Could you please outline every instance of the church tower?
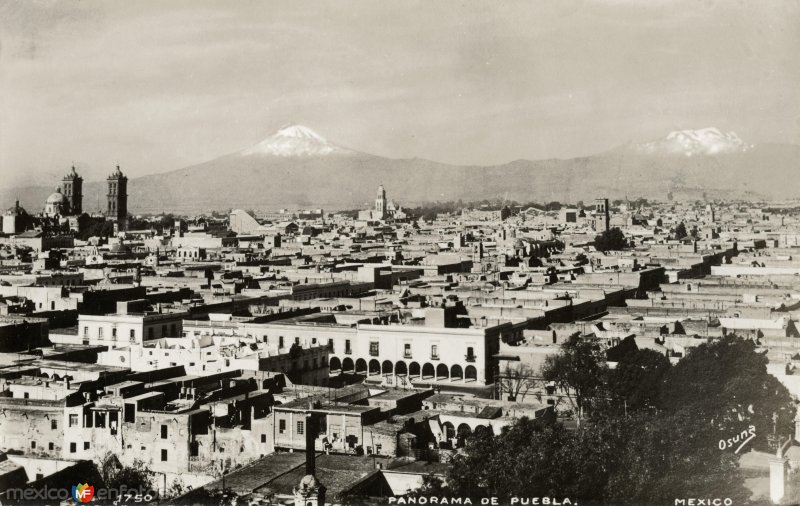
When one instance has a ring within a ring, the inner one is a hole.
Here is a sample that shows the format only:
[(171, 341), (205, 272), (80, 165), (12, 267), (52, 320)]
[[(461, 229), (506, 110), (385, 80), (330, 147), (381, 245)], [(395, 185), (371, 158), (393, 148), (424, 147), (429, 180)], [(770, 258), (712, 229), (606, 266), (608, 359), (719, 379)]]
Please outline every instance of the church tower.
[(377, 215), (379, 219), (386, 219), (387, 205), (386, 192), (382, 184), (377, 189), (377, 195), (375, 203), (375, 210)]
[(118, 225), (118, 230), (125, 230), (127, 215), (127, 183), (128, 179), (121, 171), (119, 166), (117, 166), (115, 172), (110, 175), (107, 179), (108, 188), (107, 199), (107, 218), (115, 221)]
[(67, 201), (68, 208), (66, 212), (70, 215), (78, 215), (82, 214), (82, 187), (83, 179), (77, 174), (74, 166), (72, 166), (71, 171), (62, 179), (62, 192)]
[(594, 225), (595, 230), (599, 232), (608, 231), (610, 226), (609, 200), (606, 198), (599, 198), (595, 200)]

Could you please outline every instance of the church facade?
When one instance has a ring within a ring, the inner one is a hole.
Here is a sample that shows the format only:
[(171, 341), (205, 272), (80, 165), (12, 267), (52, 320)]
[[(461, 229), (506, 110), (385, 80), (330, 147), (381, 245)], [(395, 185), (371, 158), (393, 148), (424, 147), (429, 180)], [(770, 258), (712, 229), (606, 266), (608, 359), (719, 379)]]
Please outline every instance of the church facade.
[(378, 186), (374, 209), (370, 210), (364, 210), (359, 212), (358, 219), (364, 221), (374, 221), (401, 220), (406, 218), (406, 215), (402, 208), (393, 201), (387, 200), (386, 191), (382, 184)]

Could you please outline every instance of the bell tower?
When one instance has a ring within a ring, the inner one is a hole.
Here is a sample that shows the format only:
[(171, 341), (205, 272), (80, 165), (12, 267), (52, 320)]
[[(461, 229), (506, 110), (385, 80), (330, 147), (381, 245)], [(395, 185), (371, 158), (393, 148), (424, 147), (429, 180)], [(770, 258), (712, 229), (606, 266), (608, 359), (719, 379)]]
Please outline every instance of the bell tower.
[(62, 179), (62, 192), (66, 199), (68, 207), (67, 212), (70, 215), (78, 215), (82, 214), (82, 187), (83, 179), (77, 174), (74, 166), (71, 166), (71, 171)]
[(128, 179), (121, 171), (118, 165), (115, 170), (107, 179), (108, 190), (107, 197), (107, 218), (117, 223), (119, 231), (125, 230), (127, 218), (127, 185)]
[(595, 200), (594, 225), (595, 230), (599, 232), (608, 231), (610, 226), (609, 200), (606, 198), (599, 198)]
[(375, 210), (380, 220), (386, 218), (386, 205), (387, 201), (386, 196), (386, 192), (382, 184), (377, 189), (377, 195), (375, 203)]

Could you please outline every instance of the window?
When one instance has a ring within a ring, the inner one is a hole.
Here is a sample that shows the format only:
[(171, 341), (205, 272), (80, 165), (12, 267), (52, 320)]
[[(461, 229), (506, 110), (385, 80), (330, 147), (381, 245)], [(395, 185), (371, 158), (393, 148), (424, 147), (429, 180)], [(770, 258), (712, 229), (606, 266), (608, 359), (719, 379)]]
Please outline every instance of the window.
[(84, 442), (83, 448), (85, 449), (83, 450), (89, 450), (90, 448), (90, 442), (86, 441), (88, 442)]
[(467, 350), (466, 361), (470, 362), (474, 362), (475, 361), (474, 348), (472, 347), (468, 347)]
[(58, 428), (58, 424), (57, 420), (51, 420), (51, 430), (55, 430)]
[(167, 461), (168, 459), (168, 452), (166, 449), (162, 449), (161, 452), (161, 461)]
[(136, 335), (135, 329), (131, 329), (129, 332), (129, 336), (130, 340), (135, 340)]
[(51, 308), (49, 309), (54, 310), (55, 310), (55, 302), (53, 301), (51, 301)]
[(279, 420), (279, 433), (283, 434), (284, 433), (286, 432), (286, 420)]
[(279, 336), (279, 348), (283, 348), (284, 346), (284, 338), (283, 336)]
[(75, 442), (71, 442), (73, 443), (70, 443), (70, 453), (76, 453), (77, 449), (77, 445)]
[(431, 348), (431, 359), (437, 359), (439, 358), (438, 349), (438, 345), (432, 345)]
[(262, 434), (261, 437), (261, 441), (262, 443), (266, 443), (267, 442), (266, 439), (266, 434)]
[(382, 445), (381, 444), (377, 444), (376, 446), (375, 444), (375, 452), (376, 454), (380, 454), (382, 449)]
[(99, 339), (103, 339), (104, 335), (104, 330), (101, 326), (99, 329), (98, 327), (98, 337)]
[(311, 342), (313, 346), (314, 345), (317, 344), (317, 338), (312, 338)]
[(369, 352), (371, 356), (378, 356), (379, 354), (379, 343), (377, 342), (370, 342), (370, 352)]
[(123, 413), (124, 418), (124, 422), (129, 423), (135, 423), (135, 414), (136, 410), (135, 408), (135, 404), (129, 403), (125, 403)]
[(350, 341), (349, 339), (345, 341), (345, 354), (350, 354), (352, 353), (351, 346), (351, 339)]
[(53, 449), (54, 451), (54, 444), (55, 443), (52, 442), (48, 443), (48, 449), (52, 451)]
[(300, 339), (299, 337), (295, 337), (295, 344), (300, 345)]
[(69, 417), (69, 427), (77, 426), (78, 424), (78, 415), (76, 414), (70, 414)]
[(297, 424), (297, 434), (299, 435), (303, 435), (304, 433), (304, 422), (302, 421), (298, 421)]
[(35, 449), (36, 447), (36, 441), (31, 441), (31, 449)]
[(411, 358), (411, 344), (409, 343), (405, 343), (404, 346), (404, 358)]
[(116, 327), (112, 327), (112, 339), (114, 339), (114, 341), (117, 337), (117, 329)]
[(166, 425), (161, 425), (161, 439), (167, 439), (168, 437), (168, 426)]
[(84, 326), (83, 331), (83, 336), (84, 338), (88, 338), (89, 336), (89, 328), (88, 326)]

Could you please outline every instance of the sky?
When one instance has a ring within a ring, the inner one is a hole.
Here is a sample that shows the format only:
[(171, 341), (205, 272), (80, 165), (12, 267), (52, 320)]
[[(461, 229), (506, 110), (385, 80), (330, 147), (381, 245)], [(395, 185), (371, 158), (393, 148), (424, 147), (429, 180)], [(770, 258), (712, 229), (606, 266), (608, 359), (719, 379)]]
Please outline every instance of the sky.
[(56, 183), (73, 163), (87, 180), (104, 178), (118, 163), (130, 177), (173, 170), (248, 148), (289, 122), (306, 125), (337, 145), (392, 158), (420, 157), (447, 163), (489, 165), (520, 159), (567, 158), (602, 152), (625, 143), (657, 139), (674, 130), (712, 127), (735, 132), (747, 143), (777, 142), (800, 143), (800, 0), (676, 0), (398, 1), (176, 1), (1, 0), (0, 5), (0, 187)]

